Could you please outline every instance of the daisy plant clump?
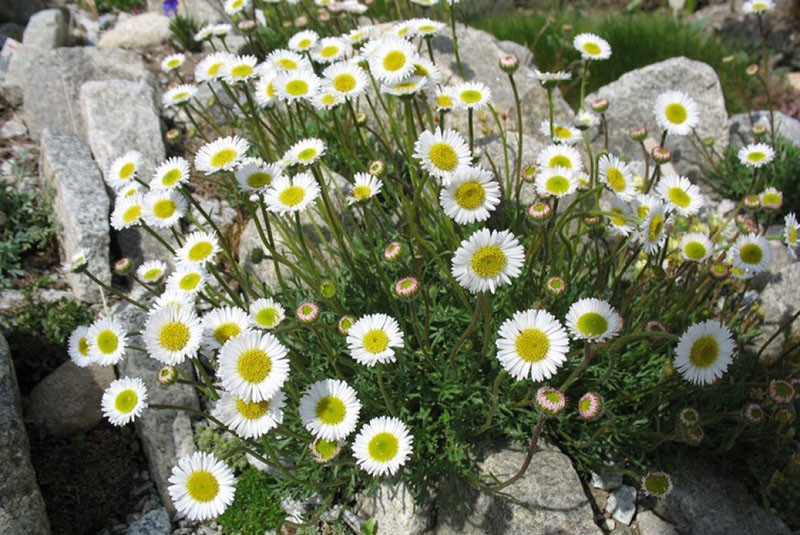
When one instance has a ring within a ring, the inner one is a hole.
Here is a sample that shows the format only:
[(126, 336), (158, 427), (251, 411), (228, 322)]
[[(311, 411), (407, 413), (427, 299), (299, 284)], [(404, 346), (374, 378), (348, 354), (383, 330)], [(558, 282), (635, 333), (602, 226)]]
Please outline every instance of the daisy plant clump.
[[(124, 359), (156, 359), (162, 368), (149, 392), (137, 378), (120, 378), (104, 394), (102, 412), (115, 426), (170, 407), (156, 402), (153, 390), (189, 384), (199, 392), (203, 408), (186, 411), (236, 438), (236, 452), (268, 468), (267, 482), (286, 496), (322, 495), (321, 506), (297, 521), (315, 521), (328, 505), (385, 482), (406, 484), (420, 502), (447, 488), (467, 484), (488, 493), (500, 491), (524, 475), (543, 435), (554, 440), (588, 470), (612, 458), (652, 496), (666, 495), (672, 480), (649, 465), (653, 450), (666, 443), (729, 449), (753, 431), (753, 403), (763, 408), (764, 419), (789, 408), (783, 383), (780, 396), (768, 396), (770, 380), (786, 381), (793, 371), (788, 346), (767, 357), (768, 342), (757, 342), (759, 311), (745, 296), (751, 278), (771, 268), (773, 240), (797, 250), (797, 217), (787, 217), (782, 236), (766, 236), (762, 219), (742, 233), (734, 223), (745, 207), (723, 217), (708, 217), (708, 199), (688, 176), (663, 172), (673, 137), (692, 135), (705, 111), (677, 87), (651, 103), (662, 144), (637, 167), (630, 156), (606, 150), (609, 101), (596, 102), (573, 123), (554, 116), (553, 96), (560, 83), (587, 76), (612, 54), (612, 44), (592, 33), (574, 36), (582, 60), (576, 72), (528, 72), (548, 95), (548, 115), (539, 132), (527, 132), (546, 141), (541, 152), (513, 160), (524, 148), (522, 114), (516, 79), (526, 67), (504, 57), (496, 73), (510, 85), (517, 125), (509, 131), (499, 116), (495, 95), (510, 93), (479, 79), (445, 85), (462, 58), (434, 52), (430, 38), (448, 27), (431, 19), (404, 20), (383, 30), (358, 25), (356, 1), (324, 12), (338, 23), (299, 30), (281, 23), (282, 6), (261, 11), (259, 1), (227, 6), (233, 22), (264, 18), (274, 34), (248, 33), (254, 54), (239, 57), (222, 51), (231, 26), (201, 30), (215, 51), (197, 62), (191, 84), (207, 84), (219, 98), (200, 103), (193, 92), (165, 100), (164, 114), (194, 133), (194, 151), (155, 164), (153, 177), (140, 176), (147, 155), (131, 151), (119, 156), (105, 176), (118, 193), (110, 221), (117, 230), (138, 227), (160, 240), (165, 252), (126, 271), (141, 291), (121, 297), (143, 314), (135, 326), (106, 316), (72, 334), (69, 354), (78, 365), (119, 363)], [(205, 451), (178, 461), (168, 488), (177, 510), (193, 520), (213, 519), (237, 504), (235, 458)], [(490, 444), (518, 441), (530, 450), (515, 475), (482, 473), (478, 462)], [(210, 185), (227, 190), (247, 229), (242, 235), (223, 227), (200, 199)], [(774, 205), (779, 196), (757, 179), (775, 154), (755, 144), (741, 158), (755, 176), (753, 192)], [(485, 156), (475, 118), (492, 115), (502, 150), (498, 157)], [(84, 260), (77, 269), (112, 293), (122, 292), (94, 277)], [(698, 413), (688, 427), (679, 417), (690, 406)]]

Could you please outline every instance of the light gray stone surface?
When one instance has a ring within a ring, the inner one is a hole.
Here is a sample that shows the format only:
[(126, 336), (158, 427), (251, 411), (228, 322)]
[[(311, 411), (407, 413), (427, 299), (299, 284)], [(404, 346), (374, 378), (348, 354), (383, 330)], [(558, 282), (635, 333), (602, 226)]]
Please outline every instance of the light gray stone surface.
[[(739, 146), (754, 142), (754, 137), (751, 133), (751, 126), (757, 124), (763, 124), (769, 130), (769, 112), (764, 110), (752, 112), (750, 115), (746, 114), (738, 114), (731, 117), (729, 125), (730, 137), (731, 144)], [(775, 111), (773, 114), (776, 136), (785, 138), (795, 146), (800, 147), (800, 121), (780, 111)]]
[(143, 515), (138, 519), (128, 525), (127, 535), (168, 535), (172, 532), (171, 524), (168, 512), (164, 507), (160, 507), (149, 512)]
[[(151, 409), (135, 420), (136, 429), (149, 463), (150, 475), (157, 488), (163, 504), (171, 515), (177, 513), (168, 494), (168, 481), (173, 467), (179, 458), (195, 451), (190, 417), (184, 412), (180, 411)], [(196, 393), (191, 386), (175, 383), (165, 388), (157, 382), (157, 372), (163, 364), (146, 355), (135, 353), (121, 361), (117, 366), (119, 376), (140, 377), (147, 387), (149, 404), (162, 404), (186, 407), (197, 409), (200, 405)], [(147, 313), (123, 301), (114, 308), (114, 317), (130, 332), (143, 330)], [(139, 336), (132, 336), (130, 344), (144, 348), (144, 343)], [(185, 369), (189, 370), (188, 363)]]
[(170, 19), (161, 13), (152, 11), (130, 16), (120, 16), (114, 26), (109, 30), (101, 35), (97, 45), (102, 48), (123, 48), (127, 49), (142, 48), (157, 45), (168, 40), (171, 35), (170, 26)]
[(640, 511), (636, 517), (636, 524), (638, 527), (640, 535), (679, 535), (674, 526), (659, 517), (651, 511)]
[(388, 483), (384, 483), (379, 486), (375, 495), (359, 495), (357, 498), (360, 508), (359, 512), (361, 516), (375, 519), (378, 533), (392, 533), (411, 535), (419, 535), (426, 532), (433, 522), (430, 506), (426, 507), (420, 507), (415, 504), (412, 493), (405, 484), (392, 485)]
[[(76, 134), (83, 137), (85, 130), (79, 105), (79, 94), (81, 86), (85, 81), (118, 79), (145, 82), (154, 87), (156, 83), (155, 77), (148, 71), (137, 53), (118, 49), (100, 49), (93, 47), (60, 48), (46, 52), (27, 70), (25, 86), (23, 90), (25, 119), (32, 137), (38, 141), (44, 128)], [(121, 110), (118, 101), (113, 108)]]
[[(772, 277), (765, 286), (761, 296), (761, 305), (764, 311), (764, 323), (762, 333), (755, 341), (755, 347), (758, 351), (776, 331), (796, 313), (800, 304), (800, 262), (794, 262), (773, 273)], [(780, 333), (768, 344), (761, 357), (771, 360), (780, 355), (785, 338), (785, 333)], [(800, 320), (795, 320), (794, 330), (797, 330)]]
[(619, 488), (623, 482), (623, 478), (621, 474), (609, 473), (599, 473), (592, 472), (591, 477), (591, 482), (592, 486), (598, 489), (609, 491)]
[(18, 53), (13, 56), (9, 64), (5, 83), (14, 87), (24, 88), (27, 78), (27, 70), (37, 62), (39, 57), (48, 51), (65, 45), (67, 34), (67, 24), (63, 12), (57, 9), (48, 9), (37, 13), (32, 16), (23, 33), (22, 45)]
[[(46, 129), (41, 140), (40, 175), (42, 185), (54, 192), (53, 208), (59, 224), (58, 236), (63, 258), (68, 259), (80, 249), (87, 250), (88, 268), (97, 278), (106, 283), (110, 282), (111, 276), (109, 265), (109, 201), (103, 181), (87, 147), (82, 140), (71, 134), (54, 132)], [(82, 274), (67, 273), (66, 278), (76, 298), (88, 302), (97, 302), (101, 296), (99, 287)]]
[(654, 512), (663, 519), (674, 525), (679, 533), (710, 535), (749, 535), (759, 533), (774, 535), (788, 535), (792, 532), (776, 517), (758, 506), (746, 491), (742, 483), (732, 476), (724, 475), (709, 467), (707, 463), (698, 459), (686, 458), (682, 464), (682, 469), (672, 474), (674, 488), (671, 494), (659, 500), (654, 508)]
[(26, 419), (44, 435), (59, 437), (68, 437), (80, 432), (88, 431), (102, 420), (101, 399), (104, 391), (116, 377), (112, 366), (99, 366), (79, 367), (68, 360), (37, 384), (29, 394), (30, 405), (26, 413)]
[(6, 339), (0, 333), (0, 533), (9, 534), (48, 535), (50, 531), (44, 502), (38, 486), (30, 459), (29, 444), (23, 421), (20, 397), (12, 358)]
[(637, 490), (633, 487), (626, 485), (622, 485), (609, 495), (606, 507), (606, 511), (612, 514), (614, 520), (629, 526), (636, 511), (636, 504)]
[(11, 138), (25, 136), (28, 132), (23, 122), (12, 118), (0, 127), (0, 138), (6, 139)]
[[(436, 535), (476, 535), (480, 534), (527, 535), (560, 533), (566, 535), (600, 535), (603, 531), (593, 522), (593, 513), (580, 481), (569, 459), (555, 447), (540, 439), (539, 446), (525, 475), (502, 491), (513, 496), (514, 501), (497, 495), (479, 494), (469, 488), (464, 488), (458, 503), (438, 512)], [(513, 449), (508, 449), (490, 455), (482, 464), (482, 472), (495, 474), (502, 481), (516, 473), (523, 464), (525, 452)]]
[[(697, 131), (701, 138), (712, 137), (718, 150), (728, 145), (728, 116), (720, 82), (714, 70), (706, 64), (683, 57), (676, 57), (626, 73), (617, 80), (601, 88), (587, 97), (587, 104), (597, 98), (607, 98), (610, 103), (606, 116), (608, 121), (610, 149), (613, 154), (623, 154), (635, 159), (641, 152), (640, 147), (630, 139), (628, 133), (633, 128), (646, 127), (654, 138), (660, 138), (661, 132), (655, 119), (654, 108), (656, 98), (662, 93), (672, 90), (683, 91), (695, 101), (699, 109), (700, 119)], [(673, 151), (673, 163), (678, 173), (692, 177), (699, 173), (702, 154), (697, 151), (687, 137), (668, 136), (666, 146)]]

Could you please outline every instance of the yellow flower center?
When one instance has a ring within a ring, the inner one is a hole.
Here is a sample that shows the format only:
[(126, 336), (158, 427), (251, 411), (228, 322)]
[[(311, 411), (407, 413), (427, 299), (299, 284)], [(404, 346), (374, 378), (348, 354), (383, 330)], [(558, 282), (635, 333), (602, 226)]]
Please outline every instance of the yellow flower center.
[(758, 244), (753, 243), (749, 243), (744, 245), (740, 248), (740, 257), (743, 262), (748, 264), (755, 265), (760, 263), (763, 257), (763, 252), (761, 248)]
[(366, 199), (370, 197), (372, 193), (372, 188), (367, 185), (360, 185), (353, 188), (353, 198), (357, 200), (357, 201), (361, 201)]
[(395, 50), (390, 52), (384, 57), (383, 61), (383, 65), (384, 69), (390, 72), (394, 72), (402, 69), (405, 65), (407, 60), (406, 56), (403, 52), (398, 50)]
[(473, 272), (480, 278), (489, 278), (499, 275), (503, 270), (507, 263), (507, 257), (501, 248), (496, 245), (489, 245), (481, 248), (475, 252), (470, 262), (470, 266)]
[(697, 339), (691, 347), (689, 358), (693, 365), (700, 368), (706, 368), (713, 364), (717, 359), (719, 354), (719, 344), (715, 337), (709, 335), (705, 335)]
[(395, 458), (399, 450), (399, 441), (397, 437), (391, 433), (387, 432), (381, 432), (373, 436), (368, 443), (368, 449), (370, 457), (377, 462), (385, 463)]
[(436, 100), (437, 106), (443, 108), (449, 108), (453, 106), (452, 98), (448, 95), (437, 95)]
[(613, 224), (618, 227), (622, 227), (626, 225), (626, 220), (620, 216), (624, 215), (623, 209), (617, 208), (611, 208), (611, 212), (615, 214), (619, 214), (610, 218)]
[(142, 213), (142, 208), (140, 204), (131, 206), (123, 213), (122, 218), (125, 223), (131, 223), (139, 219)]
[(187, 91), (181, 91), (183, 92), (179, 92), (172, 95), (172, 100), (178, 102), (176, 101), (181, 101), (185, 99), (189, 96), (189, 92)]
[(690, 260), (698, 261), (705, 257), (706, 253), (707, 253), (706, 248), (702, 243), (698, 242), (688, 242), (684, 248), (684, 252), (687, 258), (692, 259)]
[(190, 338), (190, 329), (184, 323), (176, 321), (164, 323), (159, 334), (159, 341), (162, 347), (169, 351), (179, 351), (185, 348)]
[(775, 193), (764, 193), (762, 199), (762, 204), (766, 206), (778, 205), (782, 204), (782, 195)]
[(284, 69), (289, 70), (293, 70), (297, 68), (298, 66), (296, 62), (288, 58), (282, 58), (277, 61), (278, 65)]
[(797, 228), (795, 227), (791, 227), (787, 233), (787, 237), (789, 244), (795, 244), (797, 241)]
[(255, 420), (261, 418), (269, 409), (269, 400), (267, 400), (256, 402), (248, 402), (238, 398), (236, 404), (237, 412), (246, 419), (251, 420)]
[(261, 188), (270, 184), (273, 177), (269, 174), (264, 172), (254, 172), (247, 176), (246, 181), (249, 187), (256, 188)]
[(115, 399), (115, 408), (121, 413), (126, 414), (132, 411), (137, 406), (138, 400), (138, 394), (132, 389), (127, 389), (120, 392)]
[(135, 163), (129, 162), (124, 164), (121, 168), (119, 172), (119, 179), (125, 180), (132, 176), (135, 171)]
[(486, 197), (484, 188), (477, 180), (471, 180), (463, 183), (457, 188), (454, 197), (457, 204), (462, 208), (469, 210), (473, 210), (482, 205)]
[(441, 170), (449, 172), (455, 170), (458, 164), (458, 156), (455, 150), (450, 144), (443, 142), (437, 142), (432, 145), (429, 152), (429, 157), (434, 167)]
[(614, 167), (607, 168), (606, 177), (608, 182), (615, 191), (620, 192), (625, 190), (627, 183), (624, 175), (618, 168)]
[(198, 502), (204, 503), (212, 500), (219, 494), (219, 483), (216, 477), (206, 470), (198, 470), (191, 473), (188, 478), (186, 484), (187, 492), (192, 499)]
[(210, 65), (207, 70), (207, 74), (212, 77), (217, 75), (219, 71), (223, 64), (223, 62), (221, 62)]
[(656, 241), (660, 236), (664, 226), (664, 217), (659, 215), (655, 215), (650, 222), (648, 233), (648, 237), (650, 241)]
[(681, 124), (687, 119), (688, 113), (686, 109), (682, 104), (678, 103), (671, 103), (666, 106), (665, 111), (665, 115), (667, 119), (670, 123), (677, 124)]
[(169, 69), (173, 69), (178, 67), (181, 63), (180, 59), (176, 58), (173, 58), (167, 62), (167, 66)]
[(593, 56), (599, 55), (601, 53), (601, 49), (600, 45), (594, 42), (587, 42), (583, 44), (583, 49), (588, 55)]
[(303, 96), (307, 94), (309, 90), (309, 86), (307, 82), (303, 80), (293, 80), (287, 83), (285, 89), (287, 93), (295, 97)]
[(266, 327), (270, 327), (274, 326), (277, 321), (278, 317), (277, 311), (272, 308), (264, 308), (257, 313), (255, 319), (258, 324)]
[(334, 56), (339, 52), (340, 48), (334, 45), (330, 45), (322, 48), (319, 53), (321, 57), (326, 58), (330, 58)]
[(352, 74), (348, 73), (343, 73), (334, 77), (332, 85), (338, 91), (342, 93), (346, 93), (351, 91), (355, 88), (357, 84), (357, 80)]
[(81, 337), (78, 341), (77, 348), (78, 352), (84, 357), (88, 357), (89, 353), (89, 348), (88, 341), (86, 337)]
[(566, 193), (570, 188), (570, 184), (569, 180), (565, 177), (560, 175), (554, 175), (547, 180), (546, 185), (546, 190), (552, 194), (557, 195), (562, 195)]
[(201, 276), (197, 273), (189, 273), (184, 276), (180, 279), (179, 284), (180, 288), (186, 291), (190, 291), (195, 289), (201, 281)]
[(312, 147), (307, 147), (309, 148), (304, 149), (297, 154), (297, 159), (302, 162), (306, 162), (311, 160), (316, 157), (318, 153), (317, 149)]
[(320, 438), (315, 442), (314, 447), (317, 453), (323, 461), (331, 458), (338, 450), (338, 446), (337, 442), (324, 439)]
[(763, 161), (766, 157), (766, 153), (765, 153), (761, 151), (750, 151), (747, 155), (747, 159), (752, 162), (757, 163)]
[(572, 133), (570, 129), (562, 125), (555, 125), (553, 130), (556, 138), (563, 139), (568, 139), (572, 138)]
[(239, 374), (244, 381), (251, 383), (259, 383), (265, 379), (270, 373), (272, 365), (271, 359), (262, 349), (253, 348), (243, 351), (240, 355), (237, 362), (237, 367)]
[(590, 312), (584, 314), (579, 317), (576, 323), (577, 328), (584, 336), (598, 336), (604, 334), (608, 329), (608, 320), (602, 315), (595, 312)]
[(300, 50), (305, 49), (311, 46), (312, 45), (312, 41), (308, 38), (304, 38), (297, 44), (297, 48), (302, 49)]
[(239, 325), (233, 322), (227, 322), (219, 325), (214, 329), (213, 334), (214, 339), (221, 345), (228, 341), (231, 338), (239, 335), (242, 331)]
[(477, 103), (481, 100), (483, 96), (481, 92), (476, 90), (471, 89), (469, 90), (465, 90), (460, 93), (460, 98), (464, 103), (469, 104), (473, 104)]
[(181, 178), (182, 174), (179, 169), (175, 168), (170, 170), (163, 175), (161, 181), (162, 185), (170, 187), (172, 186)]
[(673, 187), (668, 190), (668, 195), (671, 201), (678, 207), (685, 208), (689, 206), (691, 202), (691, 198), (682, 188), (678, 187)]
[(244, 78), (252, 74), (254, 70), (253, 67), (247, 64), (241, 64), (236, 66), (231, 69), (231, 73), (232, 77), (239, 79)]
[(550, 342), (548, 337), (542, 330), (531, 328), (521, 331), (515, 342), (515, 348), (520, 358), (527, 362), (539, 362), (545, 358), (550, 348)]
[(292, 185), (286, 188), (279, 194), (279, 199), (282, 204), (286, 206), (293, 207), (302, 202), (305, 197), (305, 189), (299, 186)]
[(189, 260), (193, 262), (199, 262), (207, 259), (213, 252), (213, 246), (211, 242), (207, 241), (201, 241), (192, 246), (189, 250), (187, 255)]
[(548, 167), (554, 168), (555, 167), (561, 167), (569, 169), (572, 169), (572, 160), (568, 157), (564, 155), (554, 155), (548, 162)]
[(176, 205), (172, 200), (168, 199), (160, 199), (154, 203), (153, 208), (153, 212), (156, 217), (160, 219), (167, 219), (175, 213), (176, 209)]
[(344, 421), (346, 414), (346, 408), (344, 402), (340, 399), (334, 396), (327, 396), (322, 398), (317, 402), (315, 412), (318, 419), (323, 423), (327, 425), (335, 425)]
[(96, 341), (97, 348), (103, 353), (108, 354), (115, 352), (119, 345), (119, 337), (111, 330), (102, 330), (97, 336)]
[(386, 350), (389, 344), (389, 338), (385, 331), (378, 329), (373, 329), (366, 333), (363, 338), (363, 347), (369, 352), (375, 354), (380, 353)]
[(210, 160), (211, 167), (216, 168), (220, 168), (227, 165), (231, 164), (237, 157), (238, 153), (235, 149), (231, 148), (226, 148), (221, 150), (212, 156)]
[(155, 280), (160, 277), (163, 272), (160, 268), (153, 268), (147, 271), (141, 276), (147, 281)]

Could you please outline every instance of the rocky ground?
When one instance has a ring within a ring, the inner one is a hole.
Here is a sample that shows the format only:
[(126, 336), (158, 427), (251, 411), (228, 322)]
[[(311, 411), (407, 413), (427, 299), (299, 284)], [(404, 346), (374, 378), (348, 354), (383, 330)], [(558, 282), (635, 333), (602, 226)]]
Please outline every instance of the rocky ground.
[[(110, 201), (101, 176), (114, 158), (132, 148), (147, 154), (146, 168), (164, 159), (169, 152), (164, 143), (165, 122), (158, 104), (168, 79), (156, 67), (168, 48), (168, 21), (160, 12), (160, 2), (151, 2), (151, 11), (135, 16), (106, 16), (97, 20), (71, 3), (62, 2), (59, 9), (39, 10), (27, 24), (14, 60), (0, 63), (2, 176), (11, 188), (53, 190), (53, 209), (59, 224), (58, 247), (63, 260), (82, 247), (90, 252), (92, 272), (107, 283), (112, 280), (110, 265), (123, 254), (138, 262), (161, 251), (156, 241), (140, 231), (112, 232), (108, 223)], [(65, 361), (46, 377), (24, 388), (22, 402), (8, 349), (0, 335), (0, 505), (0, 533), (211, 534), (220, 531), (215, 525), (197, 526), (177, 518), (166, 491), (168, 475), (176, 458), (194, 450), (191, 419), (182, 414), (162, 412), (137, 420), (134, 433), (103, 425), (98, 403), (104, 388), (118, 375), (146, 376), (152, 401), (198, 407), (197, 395), (189, 388), (172, 387), (168, 394), (155, 383), (156, 362), (151, 359), (126, 359), (117, 367), (84, 369)], [(791, 533), (783, 523), (754, 503), (741, 484), (688, 458), (685, 473), (675, 475), (675, 493), (655, 504), (617, 475), (607, 474), (582, 482), (569, 459), (554, 446), (545, 443), (525, 476), (507, 490), (515, 499), (474, 495), (469, 514), (415, 507), (405, 490), (386, 487), (343, 512), (350, 525), (374, 515), (385, 533), (606, 533), (652, 535), (684, 534)], [(750, 123), (744, 116), (728, 118), (718, 79), (710, 67), (677, 57), (626, 75), (592, 95), (610, 98), (620, 115), (652, 130), (651, 101), (667, 86), (691, 93), (704, 110), (713, 110), (702, 131), (722, 145), (735, 142)], [(132, 329), (142, 323), (139, 311), (125, 304), (106, 301), (95, 286), (80, 276), (60, 274), (55, 257), (35, 268), (50, 273), (55, 282), (39, 298), (53, 301), (67, 295), (95, 311), (107, 306)], [(761, 286), (768, 327), (775, 328), (781, 321), (781, 311), (799, 302), (800, 266), (777, 245), (775, 263)], [(491, 83), (503, 76), (495, 66), (502, 51), (526, 55), (523, 48), (462, 27), (458, 36), (467, 68), (477, 78)], [(523, 120), (526, 132), (539, 132), (545, 92), (524, 75), (533, 65), (527, 64), (518, 79), (526, 105)], [(243, 229), (238, 253), (244, 264), (264, 280), (270, 279), (269, 266), (249, 262), (258, 241), (252, 223)], [(509, 473), (520, 465), (524, 452), (506, 448), (484, 459), (484, 469)], [(697, 174), (699, 157), (692, 145), (678, 147), (674, 165), (682, 174)], [(800, 147), (800, 122), (781, 114), (781, 133)], [(0, 311), (25, 305), (21, 291), (0, 290)], [(533, 133), (524, 139), (522, 161), (532, 161), (545, 142)], [(498, 158), (500, 142), (489, 136), (478, 141), (486, 157)], [(513, 110), (512, 96), (499, 83), (494, 99), (500, 109)], [(219, 15), (203, 0), (188, 1), (206, 20)], [(206, 200), (231, 225), (234, 215), (218, 199)], [(451, 39), (442, 36), (433, 43), (443, 55), (451, 49)], [(625, 151), (627, 137), (611, 138), (612, 146)], [(556, 112), (565, 119), (571, 112), (561, 99)], [(648, 80), (664, 80), (665, 87), (641, 85), (646, 74)], [(710, 209), (724, 212), (732, 207), (721, 200)], [(10, 2), (30, 10), (35, 2)]]

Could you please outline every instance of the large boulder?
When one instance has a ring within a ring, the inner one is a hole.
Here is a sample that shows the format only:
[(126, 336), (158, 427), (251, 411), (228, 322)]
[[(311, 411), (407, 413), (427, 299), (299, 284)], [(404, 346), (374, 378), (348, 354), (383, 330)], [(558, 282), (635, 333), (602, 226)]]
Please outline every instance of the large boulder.
[[(143, 81), (154, 87), (156, 83), (155, 77), (148, 71), (138, 54), (120, 49), (98, 49), (93, 47), (59, 48), (44, 53), (27, 71), (23, 93), (25, 119), (32, 137), (38, 141), (45, 126), (54, 131), (66, 132), (85, 137), (85, 126), (78, 105), (80, 89), (84, 82), (96, 80), (109, 80), (118, 79), (136, 81)], [(113, 109), (122, 110), (117, 101)]]
[(0, 533), (35, 535), (49, 535), (50, 531), (43, 498), (36, 481), (34, 470), (31, 463), (29, 445), (22, 416), (20, 397), (11, 354), (5, 339), (0, 334)]
[[(538, 448), (524, 476), (503, 490), (509, 497), (480, 493), (469, 487), (463, 489), (459, 498), (453, 497), (449, 509), (439, 509), (436, 535), (467, 535), (490, 534), (517, 535), (548, 534), (555, 533), (581, 535), (602, 534), (601, 530), (594, 522), (592, 509), (578, 477), (569, 459), (555, 447), (540, 439)], [(482, 472), (493, 474), (501, 480), (506, 479), (517, 472), (524, 462), (526, 452), (516, 449), (506, 449), (490, 455), (482, 462)]]
[[(653, 137), (658, 138), (662, 134), (655, 119), (654, 106), (657, 97), (666, 91), (678, 90), (688, 94), (697, 104), (701, 115), (697, 132), (700, 138), (712, 137), (717, 150), (721, 150), (728, 145), (728, 116), (720, 82), (713, 68), (706, 64), (683, 57), (677, 57), (644, 67), (625, 74), (615, 81), (601, 88), (586, 98), (587, 106), (593, 99), (604, 98), (609, 100), (610, 106), (606, 114), (609, 130), (609, 148), (612, 153), (624, 154), (630, 158), (637, 158), (642, 149), (628, 136), (632, 128), (646, 127)], [(673, 152), (673, 163), (678, 173), (695, 178), (699, 173), (703, 155), (694, 147), (690, 137), (668, 136), (666, 144)]]
[(120, 17), (114, 27), (102, 34), (97, 45), (102, 48), (122, 48), (129, 49), (142, 48), (157, 45), (168, 40), (171, 36), (170, 19), (161, 13), (153, 12), (146, 12), (139, 15)]
[[(59, 243), (63, 253), (61, 258), (68, 259), (82, 248), (87, 252), (88, 268), (91, 273), (106, 284), (111, 280), (109, 261), (109, 201), (101, 175), (87, 147), (81, 139), (72, 134), (56, 132), (45, 129), (41, 142), (40, 176), (43, 186), (54, 192), (53, 210), (59, 223)], [(100, 297), (100, 288), (82, 274), (68, 273), (66, 278), (76, 298), (88, 302), (97, 302)]]
[[(769, 128), (769, 112), (766, 110), (760, 110), (754, 111), (749, 114), (745, 113), (735, 115), (730, 118), (729, 125), (730, 143), (739, 146), (754, 142), (751, 130), (752, 126), (758, 124)], [(777, 136), (785, 139), (797, 147), (800, 147), (800, 121), (780, 111), (773, 111), (774, 128)]]
[(79, 367), (70, 361), (66, 361), (36, 385), (29, 395), (30, 404), (26, 413), (26, 418), (43, 436), (66, 437), (90, 430), (102, 420), (101, 401), (104, 391), (116, 377), (112, 366), (99, 366)]
[(773, 336), (792, 316), (797, 311), (797, 305), (800, 301), (800, 287), (798, 283), (800, 279), (800, 262), (795, 261), (774, 272), (764, 288), (760, 296), (764, 313), (764, 323), (762, 332), (755, 342), (757, 350), (767, 344), (760, 358), (771, 360), (778, 357), (782, 351), (782, 347), (785, 341), (785, 331)]

